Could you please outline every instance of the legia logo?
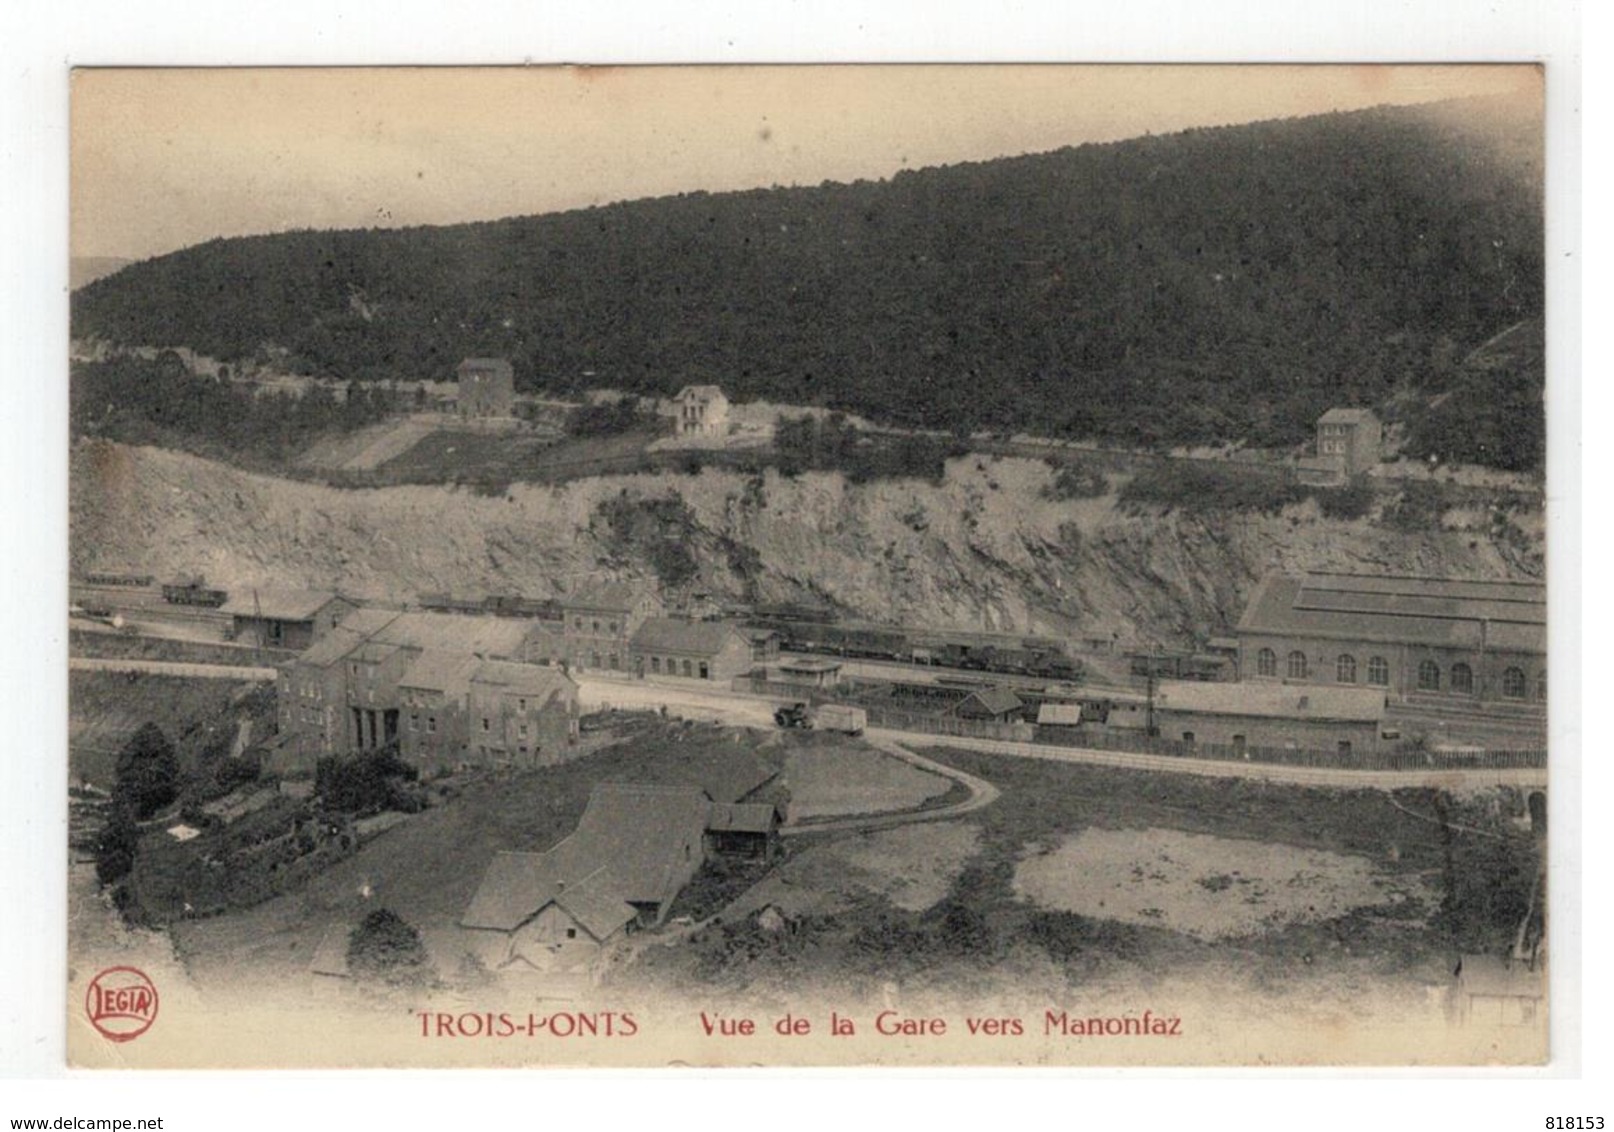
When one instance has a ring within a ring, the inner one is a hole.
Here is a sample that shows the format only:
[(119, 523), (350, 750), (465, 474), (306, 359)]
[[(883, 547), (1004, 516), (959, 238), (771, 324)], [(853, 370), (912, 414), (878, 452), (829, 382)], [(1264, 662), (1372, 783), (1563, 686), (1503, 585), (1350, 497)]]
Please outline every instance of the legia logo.
[(104, 969), (92, 979), (86, 991), (86, 1012), (91, 1023), (98, 1032), (111, 1041), (122, 1042), (133, 1040), (146, 1032), (156, 1020), (159, 1003), (157, 991), (150, 978), (137, 968), (125, 966)]

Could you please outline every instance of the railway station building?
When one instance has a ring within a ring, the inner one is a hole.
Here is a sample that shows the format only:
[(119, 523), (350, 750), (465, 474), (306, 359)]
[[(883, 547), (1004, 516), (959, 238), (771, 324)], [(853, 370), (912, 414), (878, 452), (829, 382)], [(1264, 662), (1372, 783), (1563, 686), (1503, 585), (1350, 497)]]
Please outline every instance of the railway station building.
[(1544, 711), (1546, 696), (1546, 598), (1544, 586), (1535, 582), (1473, 581), (1411, 576), (1380, 576), (1317, 572), (1303, 575), (1271, 575), (1259, 585), (1237, 627), (1239, 679), (1244, 682), (1343, 685), (1382, 690), (1392, 701), (1439, 708), (1472, 706), (1535, 713)]
[(703, 621), (686, 621), (669, 618), (654, 618), (645, 621), (634, 634), (630, 645), (634, 675), (653, 678), (669, 676), (723, 682), (751, 672), (756, 665), (752, 641), (730, 623)]

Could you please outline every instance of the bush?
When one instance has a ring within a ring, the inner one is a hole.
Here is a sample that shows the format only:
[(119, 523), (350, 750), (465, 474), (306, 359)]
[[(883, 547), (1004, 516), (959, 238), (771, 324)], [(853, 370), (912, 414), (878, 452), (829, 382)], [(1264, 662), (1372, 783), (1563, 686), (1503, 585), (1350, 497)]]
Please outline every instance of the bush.
[(1315, 488), (1312, 493), (1323, 515), (1331, 519), (1352, 520), (1364, 518), (1372, 511), (1375, 499), (1374, 489), (1363, 477), (1355, 477), (1347, 486), (1340, 488)]
[(1082, 460), (1060, 464), (1050, 458), (1047, 462), (1055, 471), (1054, 482), (1043, 489), (1043, 497), (1059, 501), (1078, 499), (1099, 498), (1109, 491), (1108, 477)]
[(792, 477), (806, 471), (840, 471), (852, 482), (861, 484), (883, 479), (916, 478), (939, 484), (944, 477), (946, 460), (968, 450), (962, 441), (921, 435), (866, 437), (837, 413), (821, 421), (812, 417), (778, 418), (773, 445), (781, 474)]
[(398, 915), (382, 907), (370, 913), (350, 935), (347, 956), (348, 969), (357, 978), (394, 984), (416, 984), (425, 980), (428, 974), (428, 957), (418, 932)]
[(1439, 527), (1446, 507), (1445, 493), (1439, 484), (1426, 481), (1409, 481), (1404, 485), (1400, 494), (1384, 511), (1384, 523), (1396, 529), (1406, 531), (1427, 531)]
[(212, 771), (213, 789), (217, 795), (226, 794), (240, 786), (255, 782), (259, 779), (261, 771), (259, 760), (254, 757), (244, 755), (239, 757), (226, 757), (215, 763)]
[(1308, 493), (1285, 472), (1243, 465), (1229, 465), (1177, 460), (1164, 460), (1151, 463), (1122, 488), (1119, 498), (1123, 505), (1134, 507), (1145, 505), (1196, 513), (1229, 512), (1254, 512), (1271, 513), (1303, 500)]
[(129, 874), (133, 867), (139, 839), (138, 829), (132, 815), (124, 806), (114, 805), (106, 825), (101, 832), (96, 848), (96, 869), (98, 880), (104, 885), (113, 884)]
[(574, 438), (599, 438), (622, 434), (654, 423), (654, 418), (642, 412), (634, 398), (624, 397), (578, 407), (568, 414), (566, 428), (568, 435)]
[(420, 808), (412, 793), (405, 784), (418, 779), (418, 771), (389, 751), (347, 758), (331, 757), (321, 759), (316, 765), (315, 791), (329, 808), (345, 813), (366, 814), (395, 809), (411, 812), (410, 806)]

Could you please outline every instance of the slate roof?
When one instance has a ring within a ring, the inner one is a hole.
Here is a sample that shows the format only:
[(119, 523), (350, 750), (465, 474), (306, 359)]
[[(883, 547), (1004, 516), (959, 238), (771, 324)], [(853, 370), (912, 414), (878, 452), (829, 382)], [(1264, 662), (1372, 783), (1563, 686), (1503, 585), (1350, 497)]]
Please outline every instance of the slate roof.
[[(462, 653), (480, 653), (488, 657), (511, 657), (519, 654), (529, 627), (522, 619), (468, 616), (455, 614), (417, 611), (397, 614), (372, 637), (378, 643), (422, 650), (438, 649)], [(351, 616), (343, 621), (344, 627), (352, 620)]]
[(749, 642), (726, 623), (705, 621), (694, 622), (668, 618), (653, 618), (645, 621), (634, 634), (630, 643), (633, 650), (654, 653), (676, 653), (711, 657), (717, 655), (734, 638), (749, 647)]
[(405, 671), (399, 681), (399, 687), (441, 692), (456, 697), (465, 695), (472, 676), (482, 662), (473, 656), (439, 650), (429, 650), (423, 652)]
[(685, 847), (698, 854), (711, 803), (704, 791), (694, 787), (634, 785), (603, 783), (596, 786), (574, 832), (545, 853), (500, 853), (495, 857), (460, 922), (464, 927), (512, 931), (554, 901), (600, 940), (634, 916), (631, 904), (669, 904), (690, 869)]
[(727, 398), (720, 386), (713, 384), (700, 384), (685, 386), (674, 399), (678, 401), (695, 400), (709, 401)]
[(967, 705), (974, 704), (987, 713), (994, 716), (1007, 714), (1021, 709), (1025, 704), (1011, 689), (995, 686), (975, 691), (960, 701), (954, 711), (960, 714)]
[(399, 647), (421, 652), (439, 651), (466, 656), (479, 653), (488, 658), (506, 658), (520, 655), (531, 626), (523, 619), (483, 617), (431, 612), (400, 612), (393, 610), (358, 608), (347, 615), (342, 622), (300, 655), (300, 661), (324, 668), (362, 648), (378, 660)]
[(1383, 718), (1386, 701), (1384, 689), (1351, 686), (1247, 683), (1183, 682), (1163, 682), (1157, 687), (1155, 701), (1158, 710), (1206, 714), (1339, 722), (1376, 722)]
[(512, 693), (529, 695), (535, 698), (541, 698), (576, 688), (575, 682), (559, 670), (545, 666), (497, 660), (481, 661), (470, 678), (471, 683), (502, 688)]
[[(299, 655), (298, 662), (316, 667), (327, 668), (345, 658), (364, 643), (375, 630), (374, 625), (378, 621), (382, 624), (399, 614), (390, 611), (359, 609), (350, 614), (337, 626)], [(376, 614), (384, 614), (384, 618), (376, 618)]]
[(1377, 417), (1371, 410), (1363, 408), (1350, 408), (1336, 407), (1325, 412), (1319, 419), (1319, 424), (1357, 424), (1369, 421), (1377, 421)]
[(234, 616), (290, 621), (310, 621), (327, 605), (339, 598), (333, 591), (276, 589), (261, 588), (256, 590), (237, 591), (221, 608), (221, 612)]
[(711, 805), (707, 828), (711, 832), (769, 833), (777, 827), (779, 816), (775, 805), (763, 803), (743, 803), (715, 804)]
[(825, 674), (837, 671), (842, 667), (841, 662), (820, 658), (782, 658), (776, 665), (779, 670), (785, 672), (812, 674)]
[(1036, 722), (1040, 725), (1077, 726), (1083, 722), (1081, 704), (1045, 702), (1040, 706)]
[(483, 357), (470, 357), (460, 362), (456, 368), (456, 373), (464, 373), (470, 371), (493, 371), (506, 375), (513, 374), (513, 368), (511, 362), (505, 358)]
[(1303, 576), (1273, 575), (1261, 582), (1238, 625), (1239, 633), (1377, 641), (1478, 649), (1482, 641), (1489, 650), (1545, 653), (1546, 608), (1545, 587), (1533, 582), (1464, 581), (1448, 579), (1314, 573)]
[(491, 862), (461, 922), (464, 927), (512, 931), (554, 901), (598, 940), (602, 941), (636, 916), (636, 910), (611, 889), (610, 878), (601, 865), (589, 865), (573, 841), (575, 834), (546, 853), (500, 852)]

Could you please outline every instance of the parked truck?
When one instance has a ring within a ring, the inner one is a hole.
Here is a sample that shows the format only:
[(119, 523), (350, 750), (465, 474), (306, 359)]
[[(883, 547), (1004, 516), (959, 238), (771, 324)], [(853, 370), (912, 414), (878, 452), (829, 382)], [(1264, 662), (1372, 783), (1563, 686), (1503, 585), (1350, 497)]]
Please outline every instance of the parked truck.
[(780, 707), (775, 711), (774, 718), (777, 725), (786, 729), (805, 728), (841, 732), (853, 736), (862, 734), (867, 724), (867, 715), (864, 709), (847, 705), (825, 704), (814, 709), (800, 702)]
[(864, 709), (847, 705), (826, 704), (819, 707), (813, 715), (812, 725), (815, 729), (841, 732), (850, 735), (861, 735), (867, 726), (867, 714)]

